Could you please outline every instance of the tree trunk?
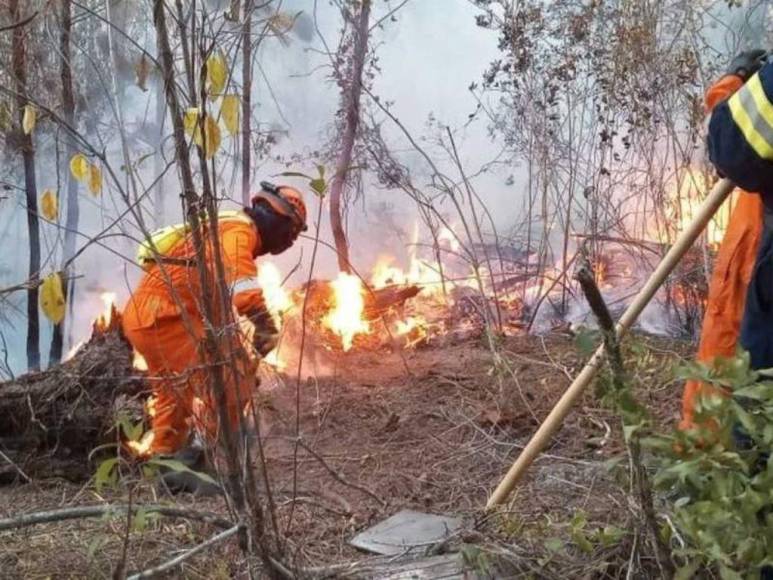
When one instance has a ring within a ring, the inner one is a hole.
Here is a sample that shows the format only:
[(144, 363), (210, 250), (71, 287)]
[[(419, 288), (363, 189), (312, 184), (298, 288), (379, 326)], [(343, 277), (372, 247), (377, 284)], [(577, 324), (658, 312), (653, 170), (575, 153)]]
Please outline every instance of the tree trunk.
[[(166, 11), (163, 0), (154, 0), (153, 18), (157, 36), (159, 58), (167, 103), (172, 124), (177, 164), (182, 182), (187, 221), (190, 222), (192, 239), (195, 251), (197, 272), (203, 299), (201, 304), (205, 327), (204, 348), (208, 362), (222, 360), (216, 333), (224, 328), (222, 308), (214, 306), (214, 290), (219, 287), (207, 266), (206, 252), (200, 215), (203, 208), (201, 201), (196, 192), (190, 160), (189, 148), (184, 129), (183, 114), (176, 91), (174, 59), (166, 25)], [(244, 491), (238, 484), (238, 461), (235, 451), (237, 443), (231, 429), (224, 429), (222, 434), (227, 452), (227, 458), (229, 465), (229, 485), (237, 512), (242, 512), (245, 504)], [(225, 392), (224, 369), (218, 364), (210, 364), (208, 369), (211, 379), (212, 390), (218, 398), (218, 413), (223, 425), (228, 425), (227, 412), (223, 404), (221, 395)]]
[(242, 201), (245, 208), (250, 206), (251, 193), (250, 189), (251, 183), (251, 102), (252, 80), (252, 14), (253, 4), (252, 0), (245, 0), (244, 17), (242, 32), (243, 53), (242, 66), (243, 86), (242, 105)]
[[(62, 0), (60, 46), (61, 72), (63, 118), (70, 127), (76, 127), (74, 93), (71, 64), (72, 0)], [(75, 252), (76, 232), (79, 226), (78, 182), (71, 175), (69, 169), (69, 160), (77, 153), (72, 135), (67, 134), (65, 138), (65, 151), (62, 172), (65, 177), (67, 188), (66, 206), (67, 210), (65, 225), (62, 260), (65, 264), (71, 259)], [(49, 364), (55, 364), (61, 361), (64, 341), (66, 318), (54, 326), (49, 358)], [(67, 281), (66, 296), (74, 296), (74, 279), (70, 278), (65, 270), (64, 277)]]
[[(21, 26), (13, 29), (12, 44), (12, 67), (14, 79), (14, 89), (17, 94), (16, 103), (19, 123), (18, 127), (19, 145), (24, 166), (27, 220), (29, 236), (29, 278), (32, 283), (38, 279), (40, 267), (40, 241), (35, 170), (35, 162), (32, 136), (25, 134), (22, 128), (24, 112), (27, 103), (25, 38), (28, 28)], [(40, 368), (39, 324), (38, 301), (38, 285), (31, 284), (27, 297), (27, 307), (28, 323), (26, 349), (29, 369), (36, 370)], [(8, 6), (11, 22), (21, 22), (24, 17), (20, 8), (19, 0), (10, 0)]]
[(156, 126), (158, 133), (156, 151), (154, 158), (154, 173), (156, 181), (154, 188), (154, 223), (156, 228), (161, 228), (165, 222), (165, 213), (164, 184), (165, 180), (164, 171), (165, 170), (162, 152), (166, 109), (163, 85), (161, 85), (157, 88), (156, 109)]
[(330, 220), (337, 253), (339, 270), (347, 273), (351, 272), (348, 245), (343, 225), (341, 200), (351, 163), (360, 117), (360, 101), (362, 89), (362, 75), (368, 47), (368, 28), (370, 9), (370, 0), (363, 0), (355, 28), (355, 38), (350, 76), (348, 86), (343, 89), (342, 99), (344, 108), (345, 120), (339, 153), (330, 192)]

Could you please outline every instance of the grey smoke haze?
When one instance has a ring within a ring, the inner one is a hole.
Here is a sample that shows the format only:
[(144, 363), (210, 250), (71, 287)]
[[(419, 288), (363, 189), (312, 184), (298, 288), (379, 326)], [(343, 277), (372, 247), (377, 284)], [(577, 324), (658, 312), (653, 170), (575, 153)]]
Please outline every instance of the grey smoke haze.
[[(499, 154), (499, 145), (489, 137), (485, 119), (466, 124), (477, 103), (467, 89), (498, 56), (496, 33), (475, 26), (476, 9), (466, 0), (411, 0), (399, 11), (396, 22), (386, 21), (383, 28), (374, 30), (370, 45), (375, 46), (380, 70), (372, 89), (383, 101), (394, 102), (391, 109), (443, 170), (456, 179), (459, 175), (433, 141), (438, 127), (450, 126), (454, 131), (466, 171), (473, 174)], [(267, 39), (259, 49), (253, 97), (255, 117), (262, 131), (271, 128), (280, 137), (271, 154), (288, 158), (296, 154), (307, 161), (286, 165), (269, 158), (255, 160), (260, 170), (254, 186), (265, 177), (304, 186), (303, 181), (278, 177), (283, 170), (314, 172), (315, 152), (328, 145), (339, 100), (338, 88), (329, 81), (320, 33), (330, 47), (336, 47), (341, 19), (336, 7), (325, 1), (285, 0), (281, 7), (291, 13), (300, 13), (289, 45)], [(390, 253), (403, 258), (416, 215), (412, 202), (400, 191), (382, 191), (371, 177), (365, 180), (365, 196), (351, 208), (348, 219), (353, 264), (365, 274), (380, 254)], [(88, 336), (91, 322), (103, 308), (98, 295), (105, 290), (116, 292), (121, 305), (141, 273), (131, 262), (136, 243), (118, 236), (105, 239), (107, 248), (91, 245), (76, 262), (78, 278), (69, 346)], [(11, 285), (27, 279), (27, 235), (23, 193), (12, 189), (0, 204), (0, 234), (7, 250), (0, 264), (0, 284)], [(523, 174), (516, 165), (477, 175), (473, 182), (502, 230), (516, 223), (522, 207)], [(24, 348), (26, 329), (24, 293), (16, 293), (2, 305), (0, 327), (7, 344), (9, 363), (15, 373), (23, 370), (26, 363)], [(81, 186), (82, 232), (88, 235), (100, 231), (125, 208), (125, 203), (106, 187), (104, 195), (96, 200)], [(414, 182), (421, 187), (429, 182), (428, 168), (389, 120), (383, 120), (383, 135), (400, 161), (410, 168)], [(130, 85), (122, 103), (128, 126), (135, 127), (155, 114), (155, 78), (150, 78), (148, 93)], [(725, 56), (740, 46), (753, 44), (763, 35), (764, 27), (737, 34), (726, 34), (732, 28), (743, 30), (748, 23), (724, 22), (720, 13), (712, 49)], [(233, 164), (234, 142), (226, 136), (219, 156), (220, 191), (238, 201), (241, 183)], [(57, 186), (52, 138), (39, 136), (37, 144), (39, 190)], [(307, 276), (312, 245), (305, 241), (281, 257), (270, 257), (285, 272), (303, 260), (290, 284), (298, 284)], [(164, 184), (166, 222), (180, 222), (179, 186), (172, 172)], [(99, 126), (115, 168), (122, 166), (115, 119), (109, 116)], [(316, 271), (319, 278), (335, 274), (335, 258), (330, 250), (321, 248)], [(43, 225), (44, 257), (62, 234), (52, 225)], [(154, 53), (154, 36), (148, 25), (134, 38)], [(152, 159), (140, 165), (140, 179), (145, 186), (155, 178)], [(42, 318), (41, 349), (45, 364), (50, 338), (50, 324)], [(374, 23), (399, 2), (374, 2)], [(139, 139), (131, 152), (134, 161), (155, 150)], [(18, 184), (20, 162), (14, 154), (3, 174), (13, 170)], [(332, 240), (325, 210), (321, 231), (323, 241)], [(119, 71), (124, 81), (132, 83), (133, 66), (125, 66)], [(144, 205), (147, 222), (152, 229), (154, 217), (150, 200)], [(135, 238), (139, 231), (129, 219), (124, 226)], [(168, 160), (174, 156), (167, 141), (164, 153)], [(310, 215), (316, 215), (316, 202), (310, 197)], [(431, 114), (437, 122), (432, 129), (426, 125)], [(44, 264), (44, 275), (55, 269), (53, 264)]]
[[(383, 99), (394, 102), (392, 110), (417, 139), (430, 136), (425, 125), (431, 113), (440, 124), (454, 128), (465, 166), (472, 174), (498, 152), (481, 122), (463, 127), (476, 104), (467, 88), (496, 56), (496, 35), (475, 26), (476, 9), (466, 0), (413, 0), (398, 12), (396, 22), (387, 21), (372, 34), (381, 69), (372, 90)], [(295, 154), (314, 160), (313, 153), (328, 144), (339, 100), (338, 88), (328, 80), (327, 57), (318, 53), (324, 47), (314, 24), (314, 6), (318, 30), (332, 48), (336, 46), (340, 27), (339, 11), (329, 3), (310, 0), (283, 1), (282, 8), (291, 13), (301, 12), (290, 44), (267, 40), (260, 48), (254, 91), (255, 117), (262, 127), (282, 131), (273, 153), (288, 157)], [(116, 237), (105, 240), (111, 251), (99, 246), (89, 247), (76, 262), (78, 280), (68, 347), (89, 335), (90, 323), (103, 308), (98, 295), (104, 291), (115, 292), (121, 305), (141, 273), (131, 262), (135, 243)], [(364, 198), (351, 209), (348, 220), (354, 265), (366, 272), (380, 253), (404, 255), (406, 238), (396, 235), (394, 225), (408, 233), (412, 230), (415, 212), (411, 201), (400, 192), (379, 190), (367, 179)], [(13, 191), (0, 207), (0, 233), (14, 249), (0, 265), (2, 284), (18, 283), (27, 277), (27, 236), (22, 193)], [(24, 342), (26, 334), (25, 295), (17, 292), (4, 306), (1, 329), (7, 343), (9, 363), (15, 373), (25, 368)], [(518, 208), (516, 187), (504, 185), (503, 175), (485, 175), (476, 179), (476, 186), (494, 211), (501, 228), (513, 223)], [(103, 197), (95, 199), (81, 185), (82, 233), (95, 234), (126, 208), (124, 202), (106, 188)], [(153, 78), (148, 93), (130, 85), (122, 103), (126, 122), (133, 126), (152, 116), (155, 105)], [(410, 167), (417, 185), (426, 184), (427, 168), (409, 151), (402, 135), (387, 120), (383, 134), (402, 162)], [(286, 272), (302, 258), (302, 266), (292, 282), (296, 284), (307, 276), (311, 245), (307, 242), (273, 260)], [(50, 170), (54, 165), (51, 141), (37, 144), (39, 153), (38, 176), (40, 190), (56, 186)], [(165, 205), (168, 223), (180, 220), (178, 180), (171, 174), (166, 180)], [(313, 172), (313, 162), (287, 166), (266, 158), (257, 161), (262, 179), (289, 170)], [(236, 200), (240, 198), (239, 181), (228, 162), (224, 162), (219, 187)], [(112, 163), (116, 167), (123, 165), (113, 118), (105, 120)], [(330, 251), (322, 248), (317, 267), (319, 278), (335, 274), (335, 259)], [(42, 317), (41, 349), (45, 365), (50, 337), (50, 324)], [(398, 3), (377, 2), (374, 7), (373, 23)], [(149, 161), (140, 166), (141, 181), (147, 185), (154, 178)], [(43, 225), (44, 235), (52, 247), (59, 234), (52, 225)], [(132, 153), (134, 160), (153, 150), (139, 141)], [(138, 40), (154, 53), (153, 34), (145, 34)], [(326, 211), (322, 225), (322, 239), (331, 241)], [(145, 204), (147, 224), (153, 227), (151, 205)], [(233, 151), (231, 142), (224, 142), (223, 159)], [(302, 187), (304, 182), (273, 176), (274, 181), (290, 181)], [(138, 236), (137, 228), (130, 223), (125, 226), (131, 235)], [(390, 207), (393, 219), (385, 220), (383, 206)], [(431, 142), (420, 141), (432, 153), (437, 152)], [(309, 215), (316, 215), (316, 203), (311, 199)], [(452, 168), (440, 161), (441, 167), (452, 173)], [(53, 270), (53, 264), (44, 267), (44, 274)]]

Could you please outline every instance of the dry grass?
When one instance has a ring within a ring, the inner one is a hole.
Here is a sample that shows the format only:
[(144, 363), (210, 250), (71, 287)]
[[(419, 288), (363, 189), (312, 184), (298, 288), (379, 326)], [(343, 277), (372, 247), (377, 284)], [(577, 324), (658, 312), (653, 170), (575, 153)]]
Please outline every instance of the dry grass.
[[(638, 540), (634, 533), (612, 546), (587, 554), (571, 546), (568, 522), (580, 509), (588, 515), (588, 530), (612, 524), (624, 527), (631, 517), (627, 495), (602, 464), (622, 450), (616, 419), (588, 393), (545, 455), (539, 460), (505, 512), (485, 518), (480, 510), (493, 486), (583, 363), (570, 339), (560, 334), (546, 337), (513, 337), (502, 344), (506, 365), (493, 366), (490, 354), (475, 340), (439, 348), (420, 349), (406, 354), (407, 371), (400, 356), (385, 352), (358, 352), (337, 356), (330, 376), (306, 380), (301, 387), (301, 424), (303, 441), (314, 453), (298, 449), (298, 491), (293, 505), (294, 424), (295, 420), (294, 383), (265, 385), (262, 416), (278, 518), (287, 536), (289, 553), (298, 564), (316, 566), (367, 558), (346, 543), (354, 533), (403, 508), (464, 516), (465, 530), (451, 543), (466, 546), (465, 555), (481, 572), (496, 561), (502, 574), (514, 577), (528, 573), (540, 577), (566, 577), (568, 570), (591, 570), (591, 577), (619, 577)], [(13, 533), (0, 533), (0, 577), (109, 577), (122, 549), (125, 517), (41, 525)], [(631, 367), (642, 385), (641, 396), (664, 423), (676, 417), (681, 389), (670, 380), (670, 368), (688, 346), (670, 341), (649, 339)], [(169, 558), (217, 532), (211, 526), (162, 518), (130, 536), (128, 570), (139, 570)], [(127, 500), (121, 489), (99, 497), (91, 488), (64, 482), (41, 481), (34, 484), (0, 488), (0, 517), (61, 506)], [(244, 568), (233, 540), (191, 560), (178, 573), (187, 578), (229, 577)], [(136, 501), (171, 501), (200, 510), (226, 512), (217, 500), (195, 500), (189, 496), (157, 499), (151, 485), (144, 484)], [(545, 541), (561, 539), (568, 548), (546, 552)]]

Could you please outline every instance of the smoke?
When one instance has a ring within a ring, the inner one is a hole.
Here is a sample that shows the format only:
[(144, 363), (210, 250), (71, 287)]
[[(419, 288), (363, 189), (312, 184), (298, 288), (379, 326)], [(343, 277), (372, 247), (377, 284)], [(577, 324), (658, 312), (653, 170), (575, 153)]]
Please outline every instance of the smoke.
[[(379, 72), (373, 83), (373, 94), (394, 103), (391, 110), (417, 138), (426, 133), (428, 119), (433, 115), (438, 124), (461, 128), (458, 137), (465, 165), (474, 168), (489, 160), (495, 150), (482, 125), (462, 127), (476, 104), (467, 89), (496, 54), (496, 38), (474, 25), (475, 8), (467, 2), (442, 3), (444, 18), (437, 18), (437, 2), (411, 2), (372, 31), (371, 44), (378, 58)], [(341, 15), (333, 3), (320, 2), (315, 14), (308, 1), (283, 1), (281, 9), (295, 19), (287, 43), (268, 38), (259, 45), (254, 76), (254, 117), (261, 131), (269, 131), (277, 143), (259, 160), (256, 181), (268, 178), (308, 190), (305, 180), (279, 176), (284, 171), (314, 172), (314, 163), (325, 159), (339, 103), (339, 88), (329, 79), (329, 56), (320, 52), (337, 45)], [(112, 101), (111, 74), (116, 75), (124, 124), (140, 192), (157, 179), (158, 136), (152, 133), (159, 77), (152, 72), (145, 91), (133, 84), (140, 52), (117, 33), (113, 37), (116, 67), (110, 67), (107, 27), (94, 19), (85, 19), (75, 28), (75, 58), (85, 62), (85, 73), (78, 74), (78, 89), (87, 97), (79, 101), (79, 115), (90, 140), (106, 153), (121, 185), (135, 203), (133, 186), (124, 169), (117, 120)], [(101, 241), (86, 248), (75, 261), (75, 295), (69, 298), (65, 351), (89, 335), (92, 320), (102, 311), (101, 293), (114, 291), (121, 306), (142, 273), (132, 261), (137, 242), (143, 236), (127, 205), (107, 177), (102, 197), (92, 197), (82, 185), (79, 197), (81, 216), (77, 248), (118, 220)], [(347, 221), (354, 265), (365, 273), (384, 251), (405, 258), (416, 213), (413, 202), (401, 192), (378, 188), (374, 175), (364, 178), (364, 197), (350, 208)], [(0, 266), (0, 281), (5, 287), (27, 279), (27, 250), (23, 192), (17, 190), (0, 204), (0, 230), (5, 245), (12, 248)], [(36, 134), (37, 167), (39, 191), (52, 186), (60, 195), (60, 223), (65, 222), (65, 163), (57, 158), (55, 126), (42, 123)], [(15, 374), (25, 369), (25, 292), (18, 292), (4, 299), (0, 329), (6, 341), (9, 365)], [(223, 208), (237, 207), (240, 200), (237, 139), (226, 139), (218, 156), (218, 190), (226, 199)], [(128, 29), (133, 40), (155, 55), (154, 36), (148, 14), (120, 9), (119, 3), (112, 3), (112, 19)], [(512, 186), (508, 192), (501, 177), (483, 176), (476, 185), (486, 192), (486, 202), (498, 204), (503, 225), (515, 216)], [(399, 130), (385, 122), (382, 131), (418, 184), (426, 185), (427, 168), (409, 151)], [(313, 242), (305, 240), (276, 260), (285, 273), (299, 265), (290, 285), (298, 284), (308, 276)], [(63, 231), (52, 224), (43, 224), (43, 276), (59, 268)], [(164, 180), (164, 222), (171, 223), (182, 220), (178, 181), (173, 166)], [(326, 246), (320, 246), (314, 277), (332, 277), (336, 271), (334, 253)], [(148, 229), (154, 226), (153, 194), (136, 205)], [(45, 365), (51, 336), (51, 324), (41, 317), (41, 354)], [(170, 139), (161, 142), (161, 168), (174, 159)], [(374, 24), (398, 3), (379, 3), (374, 8)], [(322, 241), (331, 241), (325, 204), (321, 229)], [(309, 194), (309, 215), (316, 217), (320, 201)], [(20, 183), (19, 168), (5, 174), (7, 182)], [(234, 66), (234, 79), (240, 84), (240, 67)], [(431, 143), (425, 143), (431, 153), (436, 152)], [(21, 165), (11, 152), (11, 163)]]
[[(525, 177), (523, 169), (491, 162), (501, 158), (502, 146), (491, 134), (485, 119), (470, 117), (479, 105), (469, 88), (500, 55), (496, 33), (476, 26), (477, 9), (467, 0), (420, 0), (406, 3), (392, 18), (386, 15), (401, 2), (374, 2), (370, 44), (377, 59), (372, 91), (435, 161), (439, 169), (454, 181), (462, 179), (448, 152), (437, 143), (447, 126), (453, 131), (463, 167), (501, 231), (512, 227), (522, 216)], [(335, 3), (285, 0), (280, 7), (295, 23), (284, 41), (267, 37), (257, 48), (253, 95), (253, 117), (261, 134), (273, 143), (256, 162), (254, 185), (264, 179), (288, 183), (308, 191), (306, 180), (280, 175), (288, 170), (315, 174), (315, 164), (330, 158), (329, 148), (340, 103), (339, 87), (331, 81), (329, 49), (336, 50), (342, 19)], [(133, 42), (156, 54), (151, 19), (140, 3), (113, 2), (114, 17), (130, 29), (131, 42), (117, 35), (114, 39), (120, 55), (116, 69), (122, 113), (139, 192), (157, 180), (159, 170), (171, 165), (162, 185), (163, 216), (158, 215), (153, 193), (138, 203), (122, 157), (116, 113), (111, 102), (111, 69), (105, 25), (94, 18), (81, 19), (75, 37), (81, 49), (72, 51), (85, 70), (78, 70), (82, 126), (99, 150), (106, 151), (116, 176), (149, 230), (161, 216), (164, 223), (180, 222), (182, 214), (168, 119), (162, 119), (165, 138), (158, 142), (160, 126), (155, 125), (159, 77), (151, 71), (146, 92), (133, 84), (140, 54)], [(75, 294), (70, 300), (66, 350), (89, 334), (91, 322), (102, 310), (101, 292), (116, 292), (121, 306), (142, 273), (132, 260), (142, 232), (116, 188), (107, 183), (101, 197), (95, 198), (80, 186), (81, 225), (78, 246), (105, 229), (108, 236), (84, 250), (75, 263)], [(363, 176), (362, 194), (349, 209), (347, 223), (353, 265), (364, 275), (384, 252), (404, 261), (411, 250), (418, 213), (414, 202), (401, 191), (382, 188), (373, 174)], [(0, 284), (7, 286), (27, 280), (27, 239), (23, 192), (12, 189), (0, 203), (0, 234), (7, 250), (0, 266)], [(363, 103), (397, 160), (408, 168), (415, 186), (432, 193), (431, 170), (402, 133), (364, 94)], [(56, 126), (43, 120), (36, 136), (38, 183), (40, 192), (49, 186), (60, 191), (61, 220), (63, 224), (66, 162), (56, 157)], [(9, 365), (17, 374), (25, 369), (25, 294), (21, 292), (6, 297), (1, 306), (0, 332), (6, 340)], [(224, 210), (238, 207), (241, 196), (239, 172), (240, 139), (224, 136), (222, 150), (217, 154), (217, 187)], [(295, 271), (288, 284), (297, 286), (308, 277), (314, 243), (306, 238), (282, 256), (270, 258), (285, 272)], [(44, 275), (58, 268), (62, 231), (54, 225), (44, 223)], [(331, 279), (337, 270), (334, 252), (324, 244), (318, 250), (314, 277)], [(11, 153), (3, 178), (14, 185), (20, 182), (20, 160)], [(41, 349), (45, 365), (52, 327), (42, 318)], [(326, 205), (323, 201), (320, 237), (326, 243), (332, 242)], [(320, 200), (308, 192), (310, 221), (315, 222)], [(237, 85), (241, 83), (239, 60), (233, 53), (228, 55)], [(454, 213), (447, 202), (438, 201), (439, 210), (450, 216)], [(228, 2), (212, 0), (209, 9), (226, 8)], [(727, 54), (718, 39), (713, 50)]]

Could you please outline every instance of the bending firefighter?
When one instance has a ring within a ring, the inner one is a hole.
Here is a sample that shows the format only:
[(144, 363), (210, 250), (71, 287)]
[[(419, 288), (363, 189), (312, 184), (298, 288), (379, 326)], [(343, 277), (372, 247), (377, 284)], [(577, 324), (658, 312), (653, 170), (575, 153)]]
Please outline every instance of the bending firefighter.
[[(201, 285), (190, 232), (183, 225), (167, 228), (153, 235), (149, 244), (141, 249), (138, 258), (144, 265), (146, 273), (126, 305), (123, 317), (123, 330), (130, 343), (145, 359), (152, 382), (153, 393), (148, 406), (152, 426), (140, 443), (132, 446), (134, 453), (142, 458), (173, 454), (188, 446), (193, 427), (201, 433), (212, 444), (223, 429), (237, 430), (239, 419), (256, 385), (254, 357), (247, 356), (241, 343), (217, 345), (228, 361), (239, 361), (234, 365), (224, 365), (225, 396), (228, 410), (228, 425), (220, 425), (206, 367), (226, 361), (209, 361), (202, 348), (204, 333)], [(278, 254), (290, 248), (306, 226), (306, 209), (300, 192), (288, 186), (276, 186), (263, 182), (261, 191), (253, 197), (251, 207), (239, 211), (221, 212), (218, 219), (219, 249), (233, 306), (239, 314), (248, 318), (254, 325), (253, 345), (259, 356), (265, 356), (276, 346), (277, 329), (266, 307), (257, 279), (256, 257), (267, 253)], [(204, 230), (209, 279), (215, 280), (214, 240), (208, 238)], [(214, 304), (220, 302), (215, 297), (209, 297)]]
[[(740, 192), (726, 233), (719, 251), (712, 277), (698, 355), (699, 360), (710, 362), (713, 358), (734, 356), (738, 345), (750, 353), (752, 369), (773, 368), (773, 64), (767, 61), (768, 53), (762, 50), (752, 50), (740, 54), (732, 61), (729, 71), (707, 93), (707, 107), (712, 113), (709, 126), (708, 145), (710, 158), (718, 171), (745, 190)], [(693, 427), (697, 394), (705, 387), (695, 380), (686, 384), (683, 400), (682, 428)]]

